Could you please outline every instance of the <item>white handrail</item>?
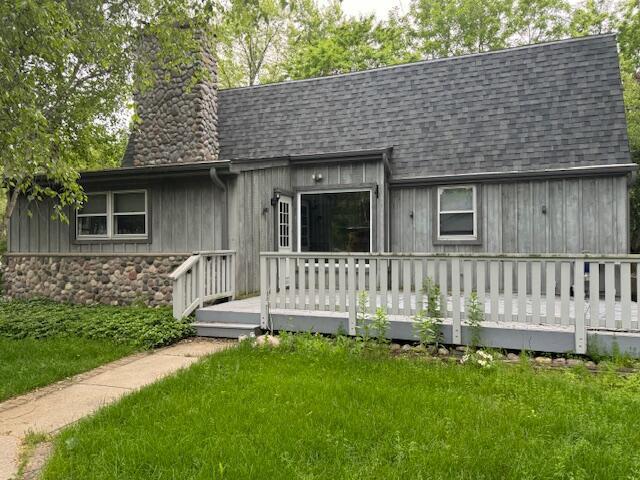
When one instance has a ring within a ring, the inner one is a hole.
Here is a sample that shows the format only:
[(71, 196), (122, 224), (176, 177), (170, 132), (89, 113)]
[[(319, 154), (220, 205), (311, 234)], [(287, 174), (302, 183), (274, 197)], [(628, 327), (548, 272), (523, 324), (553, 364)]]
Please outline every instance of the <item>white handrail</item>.
[(191, 314), (196, 308), (201, 307), (207, 302), (224, 298), (233, 298), (235, 294), (235, 251), (223, 250), (225, 251), (200, 252), (194, 254), (186, 260), (173, 272), (168, 276), (173, 282), (173, 316), (178, 320)]

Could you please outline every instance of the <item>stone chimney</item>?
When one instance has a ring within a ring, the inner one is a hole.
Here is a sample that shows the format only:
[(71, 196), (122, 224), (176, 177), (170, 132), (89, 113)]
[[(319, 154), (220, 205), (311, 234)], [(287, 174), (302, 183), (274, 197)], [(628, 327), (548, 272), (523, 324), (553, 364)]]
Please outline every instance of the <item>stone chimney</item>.
[[(135, 128), (130, 137), (123, 161), (123, 166), (145, 166), (212, 161), (218, 159), (217, 96), (217, 71), (215, 59), (211, 51), (210, 43), (203, 34), (200, 38), (201, 50), (193, 55), (193, 65), (178, 74), (174, 72), (167, 74), (167, 70), (156, 66), (158, 75), (155, 83), (150, 89), (134, 95), (138, 116), (141, 122)], [(157, 58), (158, 43), (147, 36), (142, 51), (152, 59)], [(203, 67), (210, 73), (203, 79), (192, 82), (194, 72)]]

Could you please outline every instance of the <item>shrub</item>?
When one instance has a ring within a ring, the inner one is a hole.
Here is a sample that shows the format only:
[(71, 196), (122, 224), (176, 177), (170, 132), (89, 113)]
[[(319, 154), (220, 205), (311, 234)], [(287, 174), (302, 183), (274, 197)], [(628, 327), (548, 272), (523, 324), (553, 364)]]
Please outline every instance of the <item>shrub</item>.
[(431, 278), (427, 277), (423, 283), (422, 292), (427, 298), (427, 305), (426, 309), (419, 310), (413, 318), (414, 324), (414, 330), (421, 344), (426, 346), (433, 344), (437, 345), (441, 339), (441, 329), (442, 319), (440, 301), (441, 303), (441, 293), (439, 284), (435, 283)]
[(373, 318), (371, 322), (371, 329), (375, 332), (375, 336), (376, 342), (380, 345), (384, 344), (389, 343), (388, 336), (390, 326), (390, 322), (385, 308), (381, 307), (378, 307)]
[(356, 325), (357, 337), (364, 345), (368, 344), (371, 338), (371, 332), (370, 317), (367, 310), (368, 294), (365, 290), (358, 293), (356, 320)]
[(48, 300), (26, 300), (0, 301), (0, 336), (11, 338), (41, 338), (65, 336), (73, 336), (92, 339), (104, 339), (143, 348), (151, 348), (169, 344), (194, 333), (189, 321), (178, 321), (173, 318), (169, 308), (98, 306), (83, 306), (59, 303)]
[(467, 320), (466, 322), (470, 328), (471, 332), (471, 347), (474, 349), (480, 345), (481, 339), (481, 324), (484, 319), (484, 305), (481, 304), (478, 298), (477, 292), (473, 291), (470, 295), (467, 306)]

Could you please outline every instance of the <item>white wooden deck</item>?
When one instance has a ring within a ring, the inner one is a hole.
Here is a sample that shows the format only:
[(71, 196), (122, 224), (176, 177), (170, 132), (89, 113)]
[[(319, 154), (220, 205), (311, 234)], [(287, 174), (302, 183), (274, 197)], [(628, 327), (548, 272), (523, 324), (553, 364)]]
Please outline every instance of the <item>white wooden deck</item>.
[[(534, 322), (533, 309), (533, 302), (531, 296), (527, 296), (525, 308), (526, 314), (524, 322), (520, 321), (518, 302), (512, 302), (511, 309), (512, 313), (511, 318), (505, 318), (505, 298), (501, 295), (498, 300), (498, 324), (510, 323), (547, 326), (574, 326), (575, 308), (573, 297), (569, 301), (569, 318), (561, 318), (561, 299), (557, 295), (553, 300), (555, 324), (547, 322)], [(298, 309), (282, 308), (270, 306), (270, 313), (280, 314), (325, 317), (348, 317), (348, 312), (341, 312), (330, 309), (329, 303), (325, 301), (324, 308), (320, 308), (318, 291), (313, 295), (306, 291), (305, 300), (305, 308)], [(221, 312), (233, 312), (239, 314), (246, 314), (259, 320), (260, 310), (260, 296), (241, 299), (204, 307), (202, 311)], [(588, 299), (585, 299), (585, 319), (589, 329), (603, 329), (607, 328), (606, 312), (604, 299), (599, 299), (596, 306), (592, 306)], [(614, 318), (615, 326), (607, 329), (640, 333), (638, 321), (631, 321), (631, 330), (622, 330), (622, 310), (621, 303), (616, 299), (614, 306)], [(391, 319), (397, 321), (410, 321), (410, 316), (402, 314), (404, 307), (404, 302), (402, 296), (399, 300), (399, 314), (390, 314)], [(492, 306), (490, 298), (486, 298), (484, 302), (485, 322), (492, 322)], [(546, 297), (542, 296), (540, 304), (540, 318), (547, 318), (547, 304)], [(638, 302), (631, 302), (631, 318), (638, 318)], [(464, 297), (460, 296), (459, 300), (461, 315), (464, 322), (466, 309)], [(453, 298), (450, 294), (447, 298), (447, 309), (449, 313), (446, 317), (450, 317), (453, 310)], [(412, 309), (416, 308), (416, 296), (412, 294), (410, 300)], [(315, 304), (312, 308), (311, 297), (315, 297)], [(382, 303), (381, 296), (378, 296), (378, 304)]]

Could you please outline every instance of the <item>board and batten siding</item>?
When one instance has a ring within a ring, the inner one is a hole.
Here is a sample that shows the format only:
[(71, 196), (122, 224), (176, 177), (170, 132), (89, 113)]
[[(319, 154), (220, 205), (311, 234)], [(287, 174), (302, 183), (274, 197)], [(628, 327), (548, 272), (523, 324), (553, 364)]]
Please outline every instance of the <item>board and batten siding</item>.
[[(51, 220), (51, 201), (28, 202), (26, 198), (21, 198), (11, 218), (8, 251), (14, 253), (119, 253), (129, 254), (153, 252), (164, 253), (189, 253), (200, 250), (211, 250), (227, 248), (226, 224), (227, 220), (227, 193), (215, 187), (209, 179), (168, 180), (134, 188), (148, 188), (151, 243), (141, 243), (114, 241), (73, 243), (73, 221), (69, 224)], [(87, 188), (86, 191), (126, 190), (131, 188), (124, 185)], [(67, 215), (71, 217), (72, 213), (67, 209)]]
[(481, 245), (433, 245), (434, 218), (437, 214), (435, 202), (437, 186), (402, 187), (390, 189), (390, 204), (391, 250), (395, 252), (479, 252), (502, 253), (628, 253), (628, 197), (626, 176), (607, 176), (552, 180), (543, 180), (479, 184), (481, 209), (479, 221), (481, 230)]
[(236, 291), (241, 295), (257, 292), (259, 288), (259, 255), (261, 251), (273, 251), (275, 247), (275, 218), (274, 207), (271, 203), (275, 188), (286, 191), (291, 191), (290, 171), (288, 167), (274, 167), (268, 168), (244, 171), (228, 181), (229, 207), (229, 248), (236, 251)]

